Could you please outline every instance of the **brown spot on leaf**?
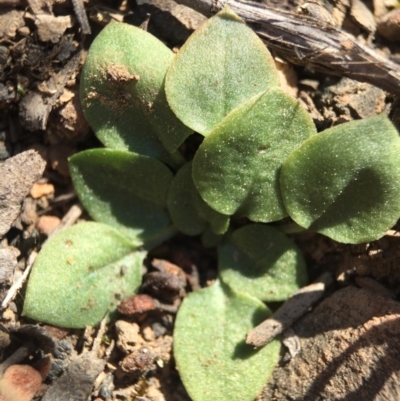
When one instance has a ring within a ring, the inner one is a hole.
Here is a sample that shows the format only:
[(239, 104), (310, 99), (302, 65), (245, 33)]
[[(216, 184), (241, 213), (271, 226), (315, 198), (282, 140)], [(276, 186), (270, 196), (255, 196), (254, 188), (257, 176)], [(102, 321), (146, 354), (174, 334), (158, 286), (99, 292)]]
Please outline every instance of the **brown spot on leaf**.
[(140, 80), (140, 76), (137, 74), (133, 74), (129, 73), (129, 72), (125, 66), (121, 65), (112, 65), (108, 66), (107, 71), (108, 77), (115, 81), (120, 82), (125, 82), (132, 81), (137, 82)]

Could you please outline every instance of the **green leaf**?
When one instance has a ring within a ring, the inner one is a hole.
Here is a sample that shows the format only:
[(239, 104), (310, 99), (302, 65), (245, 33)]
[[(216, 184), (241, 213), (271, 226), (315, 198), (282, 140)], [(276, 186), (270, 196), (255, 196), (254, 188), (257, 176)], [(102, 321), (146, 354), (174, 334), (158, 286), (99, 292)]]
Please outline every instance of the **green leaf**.
[(225, 235), (221, 234), (216, 234), (208, 228), (202, 233), (201, 238), (201, 242), (204, 248), (214, 248), (221, 244), (225, 237)]
[(93, 219), (100, 222), (108, 224), (117, 229), (120, 233), (134, 241), (139, 238), (142, 242), (151, 240), (161, 234), (163, 230), (167, 230), (170, 222), (166, 206), (167, 195), (170, 183), (173, 177), (169, 169), (162, 163), (155, 159), (127, 152), (107, 149), (94, 149), (77, 154), (70, 158), (70, 167), (73, 183), (81, 201)]
[(279, 86), (279, 80), (273, 59), (263, 43), (251, 29), (245, 25), (243, 21), (227, 7), (197, 29), (182, 47), (169, 68), (166, 79), (166, 91), (168, 101), (172, 109), (185, 125), (206, 136), (229, 112), (251, 97), (273, 87)]
[(221, 235), (227, 232), (229, 226), (230, 218), (229, 216), (220, 213), (210, 207), (201, 197), (193, 182), (194, 196), (194, 200), (198, 214), (202, 218), (207, 222), (210, 229), (214, 234)]
[(261, 222), (275, 221), (287, 216), (280, 193), (279, 175), (282, 164), (289, 154), (305, 140), (316, 132), (312, 120), (299, 104), (282, 91), (277, 89), (255, 96), (231, 112), (205, 139), (199, 148), (193, 160), (193, 176), (195, 184), (202, 198), (214, 209), (223, 214), (229, 215), (246, 216), (252, 221)]
[(229, 217), (221, 214), (210, 208), (203, 200), (200, 196), (193, 182), (192, 175), (192, 163), (186, 163), (178, 172), (172, 181), (168, 195), (168, 207), (172, 221), (179, 230), (188, 235), (197, 235), (203, 232), (209, 225), (214, 233), (219, 234), (225, 233), (229, 225)]
[(189, 163), (186, 163), (176, 174), (171, 183), (167, 200), (169, 213), (172, 221), (176, 228), (185, 234), (194, 236), (202, 233), (206, 227), (206, 222), (198, 215), (193, 195), (196, 190), (191, 175), (191, 167)]
[(268, 317), (269, 313), (265, 306), (257, 299), (233, 292), (218, 282), (210, 287), (191, 293), (183, 302), (178, 312), (174, 332), (174, 354), (181, 379), (191, 398), (195, 401), (251, 401), (260, 393), (278, 360), (279, 348), (279, 343), (275, 341), (257, 351), (244, 343), (245, 336), (248, 331)]
[(301, 226), (321, 233), (337, 241), (347, 243), (360, 243), (378, 239), (391, 227), (395, 224), (400, 215), (400, 139), (398, 133), (386, 116), (381, 115), (369, 119), (351, 122), (334, 127), (308, 140), (286, 160), (281, 173), (281, 186), (285, 205), (291, 217)]
[(173, 52), (157, 39), (143, 30), (127, 24), (113, 22), (103, 29), (91, 45), (81, 76), (81, 93), (82, 105), (86, 118), (100, 140), (109, 148), (132, 151), (140, 154), (163, 159), (167, 157), (162, 145), (170, 152), (174, 152), (191, 133), (175, 116), (169, 108), (164, 91), (164, 80), (166, 72), (174, 57)]
[(301, 253), (292, 240), (279, 231), (270, 226), (259, 224), (251, 224), (234, 231), (231, 237), (231, 242), (218, 248), (219, 259), (219, 269), (221, 280), (235, 290), (258, 298), (264, 301), (282, 301), (299, 288), (307, 284), (307, 276), (306, 265)]
[(141, 284), (141, 270), (145, 252), (138, 252), (133, 244), (109, 226), (100, 223), (88, 222), (73, 226), (51, 238), (38, 255), (34, 265), (29, 279), (23, 311), (24, 315), (36, 320), (57, 326), (72, 328), (82, 328), (88, 325), (95, 325), (103, 318), (107, 311), (113, 311), (121, 299), (134, 294)]

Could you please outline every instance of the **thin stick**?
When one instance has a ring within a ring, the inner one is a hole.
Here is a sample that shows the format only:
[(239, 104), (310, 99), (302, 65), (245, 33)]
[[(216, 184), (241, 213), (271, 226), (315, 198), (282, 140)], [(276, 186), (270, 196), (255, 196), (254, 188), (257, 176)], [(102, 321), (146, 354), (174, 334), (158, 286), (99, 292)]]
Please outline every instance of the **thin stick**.
[(12, 285), (8, 291), (6, 296), (3, 300), (1, 305), (1, 309), (5, 309), (14, 298), (19, 289), (21, 289), (28, 276), (31, 269), (37, 256), (37, 252), (34, 251), (33, 250), (28, 259), (27, 265), (23, 273), (17, 281)]
[(246, 339), (246, 343), (258, 347), (265, 345), (278, 335), (291, 326), (294, 322), (305, 314), (311, 306), (315, 304), (324, 294), (325, 290), (333, 281), (333, 275), (330, 273), (325, 273), (319, 277), (317, 281), (303, 288), (296, 292), (269, 318), (248, 333)]
[(92, 32), (91, 31), (88, 19), (85, 10), (83, 2), (83, 0), (72, 0), (73, 7), (78, 20), (82, 30), (83, 35), (89, 34)]
[(177, 0), (177, 2), (193, 8), (207, 16), (220, 11), (226, 4), (247, 23), (259, 36), (271, 50), (292, 63), (307, 66), (325, 73), (348, 77), (362, 82), (366, 82), (396, 94), (400, 94), (400, 66), (381, 56), (369, 47), (363, 45), (350, 35), (331, 25), (308, 16), (282, 11), (256, 3), (246, 2), (242, 0)]

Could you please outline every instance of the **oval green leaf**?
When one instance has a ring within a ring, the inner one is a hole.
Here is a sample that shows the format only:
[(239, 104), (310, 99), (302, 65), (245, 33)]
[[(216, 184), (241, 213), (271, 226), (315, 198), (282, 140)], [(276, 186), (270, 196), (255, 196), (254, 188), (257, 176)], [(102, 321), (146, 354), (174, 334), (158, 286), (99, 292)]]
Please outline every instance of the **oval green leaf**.
[(138, 289), (141, 283), (141, 270), (145, 252), (139, 252), (133, 244), (109, 226), (93, 222), (87, 222), (72, 227), (51, 238), (38, 255), (34, 265), (29, 279), (23, 311), (24, 315), (36, 320), (57, 326), (72, 328), (82, 328), (88, 325), (95, 325), (104, 317), (107, 311), (111, 312), (115, 309), (120, 300), (134, 294)]
[(254, 298), (233, 292), (227, 288), (223, 288), (218, 281), (210, 287), (192, 293), (185, 299), (178, 312), (174, 332), (174, 354), (179, 372), (184, 385), (193, 401), (251, 401), (260, 393), (278, 360), (279, 344), (276, 340), (260, 350), (255, 350), (243, 342), (247, 332), (269, 316), (269, 312), (261, 302)]
[(214, 233), (219, 234), (225, 233), (229, 225), (229, 217), (221, 214), (210, 208), (203, 200), (199, 194), (193, 182), (192, 175), (192, 163), (186, 163), (177, 173), (171, 183), (168, 195), (168, 207), (172, 221), (177, 229), (188, 235), (196, 235), (200, 234), (209, 226)]
[(364, 120), (351, 122), (331, 128), (308, 140), (286, 160), (282, 170), (281, 179), (282, 194), (286, 208), (292, 218), (301, 226), (323, 234), (337, 241), (345, 243), (360, 243), (378, 239), (391, 227), (395, 224), (400, 215), (400, 141), (399, 134), (387, 117), (383, 115)]
[(195, 184), (202, 198), (214, 209), (222, 214), (244, 216), (255, 222), (266, 222), (275, 221), (287, 216), (280, 193), (279, 175), (282, 164), (290, 153), (300, 146), (302, 142), (316, 132), (311, 118), (299, 104), (283, 91), (275, 89), (253, 97), (230, 113), (205, 139), (199, 148), (193, 160), (193, 176)]
[(251, 224), (234, 231), (231, 237), (231, 242), (218, 248), (219, 271), (222, 281), (235, 290), (248, 294), (267, 302), (284, 300), (299, 288), (307, 284), (307, 277), (306, 264), (301, 253), (292, 240), (276, 229), (270, 226), (259, 224)]
[(120, 150), (127, 150), (153, 157), (165, 159), (166, 153), (162, 145), (170, 152), (174, 152), (191, 133), (176, 117), (170, 109), (166, 100), (164, 85), (165, 74), (174, 57), (173, 52), (151, 34), (131, 25), (113, 22), (103, 29), (91, 45), (81, 76), (81, 90), (80, 95), (85, 116), (98, 137), (107, 147)]
[(279, 87), (279, 80), (273, 59), (263, 43), (253, 31), (235, 14), (227, 7), (196, 30), (180, 50), (169, 68), (166, 79), (166, 91), (168, 101), (172, 109), (185, 125), (206, 136), (229, 112), (251, 97), (273, 87)]
[(166, 206), (167, 194), (173, 175), (165, 165), (156, 159), (128, 152), (106, 149), (94, 149), (77, 154), (70, 158), (70, 168), (72, 180), (81, 202), (94, 220), (108, 224), (133, 241), (149, 241), (162, 234), (163, 230), (168, 230), (170, 222)]

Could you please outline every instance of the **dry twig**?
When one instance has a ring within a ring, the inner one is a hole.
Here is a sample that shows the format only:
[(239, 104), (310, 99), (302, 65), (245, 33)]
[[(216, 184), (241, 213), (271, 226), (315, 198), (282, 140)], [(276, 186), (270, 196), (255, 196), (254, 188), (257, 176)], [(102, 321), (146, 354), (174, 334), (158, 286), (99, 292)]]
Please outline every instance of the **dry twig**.
[(178, 0), (178, 2), (193, 8), (207, 16), (220, 11), (226, 4), (247, 23), (259, 36), (266, 44), (268, 48), (292, 63), (307, 66), (329, 74), (344, 76), (363, 82), (367, 82), (395, 94), (400, 94), (400, 66), (381, 56), (369, 47), (363, 45), (353, 37), (330, 24), (308, 16), (278, 10), (256, 3), (252, 3), (241, 0)]
[(313, 306), (324, 294), (326, 287), (330, 285), (333, 281), (333, 275), (330, 273), (325, 273), (315, 282), (297, 291), (269, 318), (248, 333), (246, 339), (246, 343), (253, 345), (255, 347), (259, 347), (265, 345), (278, 335), (290, 327), (294, 322), (305, 314), (311, 306)]
[(37, 252), (33, 251), (30, 255), (28, 259), (27, 265), (23, 273), (17, 281), (12, 285), (8, 291), (6, 296), (3, 300), (1, 304), (1, 309), (5, 309), (14, 298), (19, 290), (20, 290), (25, 282), (34, 263), (37, 256)]
[(91, 33), (91, 29), (89, 23), (85, 10), (83, 2), (83, 0), (72, 0), (73, 7), (78, 20), (82, 30), (83, 35), (89, 34)]

